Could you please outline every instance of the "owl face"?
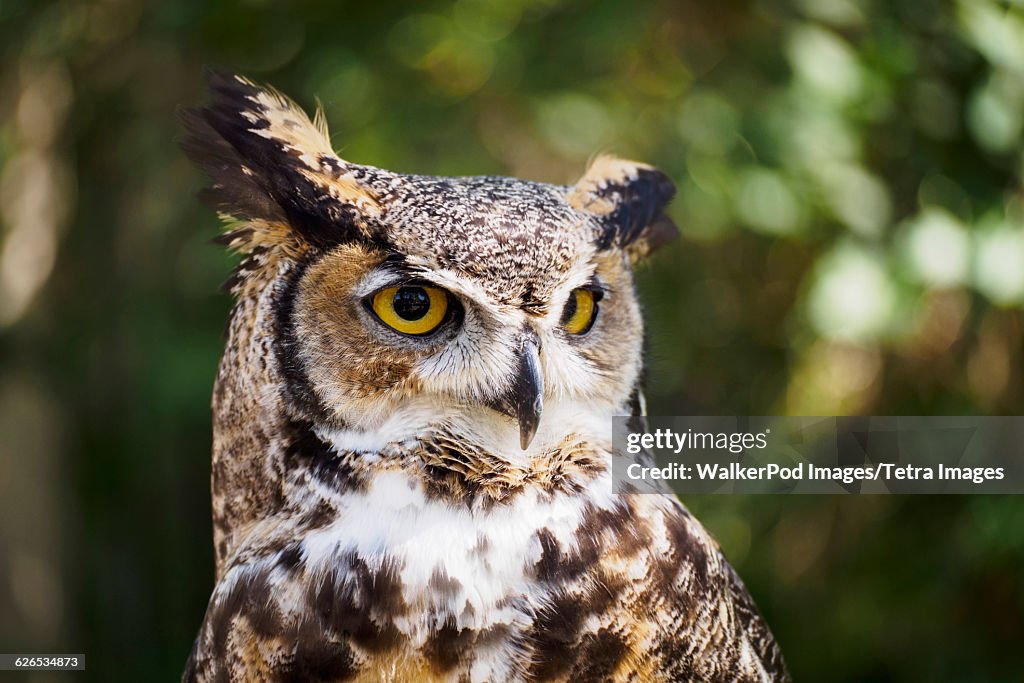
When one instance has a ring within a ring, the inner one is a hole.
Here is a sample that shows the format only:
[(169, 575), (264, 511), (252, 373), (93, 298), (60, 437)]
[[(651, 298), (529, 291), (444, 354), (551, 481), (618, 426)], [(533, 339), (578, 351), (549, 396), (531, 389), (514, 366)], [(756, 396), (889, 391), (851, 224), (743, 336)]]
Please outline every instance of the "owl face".
[(642, 326), (627, 258), (620, 249), (597, 250), (577, 214), (545, 186), (501, 179), (497, 193), (482, 179), (445, 183), (446, 189), (436, 191), (439, 181), (409, 178), (413, 197), (426, 196), (429, 201), (410, 200), (390, 215), (397, 225), (394, 249), (378, 250), (359, 243), (342, 244), (312, 259), (297, 278), (290, 320), (293, 336), (291, 362), (299, 366), (329, 422), (342, 429), (377, 431), (389, 421), (413, 433), (438, 420), (492, 422), (497, 432), (503, 424), (518, 432), (517, 445), (525, 450), (546, 418), (544, 409), (564, 405), (604, 415), (625, 406), (638, 375)]
[(667, 178), (647, 165), (600, 157), (575, 186), (560, 186), (499, 177), (444, 178), (399, 174), (341, 161), (330, 149), (324, 126), (312, 123), (294, 104), (237, 76), (213, 75), (214, 104), (184, 114), (193, 136), (185, 147), (212, 173), (215, 183), (209, 195), (224, 213), (243, 221), (224, 240), (248, 255), (233, 286), (238, 296), (274, 294), (277, 360), (286, 374), (296, 413), (357, 448), (371, 450), (439, 428), (488, 445), (505, 456), (547, 448), (569, 430), (586, 431), (587, 420), (626, 411), (641, 370), (642, 323), (632, 281), (631, 266), (676, 231), (661, 212), (674, 191)]

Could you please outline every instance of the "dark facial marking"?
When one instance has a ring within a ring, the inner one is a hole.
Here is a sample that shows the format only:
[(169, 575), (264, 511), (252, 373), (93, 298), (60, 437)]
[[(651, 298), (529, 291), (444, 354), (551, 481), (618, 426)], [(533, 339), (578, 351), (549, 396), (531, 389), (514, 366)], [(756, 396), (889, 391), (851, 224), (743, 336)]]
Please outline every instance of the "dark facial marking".
[(299, 357), (299, 345), (297, 340), (293, 315), (298, 286), (303, 275), (313, 262), (309, 257), (297, 263), (287, 279), (280, 285), (281, 289), (275, 303), (277, 341), (275, 348), (279, 368), (285, 382), (285, 388), (290, 404), (309, 419), (324, 423), (330, 423), (334, 416), (316, 394)]
[(284, 431), (289, 442), (285, 452), (285, 466), (290, 469), (301, 468), (318, 481), (324, 485), (338, 491), (363, 489), (366, 484), (366, 477), (353, 466), (353, 453), (337, 453), (333, 446), (320, 439), (315, 433), (311, 422), (301, 420), (289, 422)]

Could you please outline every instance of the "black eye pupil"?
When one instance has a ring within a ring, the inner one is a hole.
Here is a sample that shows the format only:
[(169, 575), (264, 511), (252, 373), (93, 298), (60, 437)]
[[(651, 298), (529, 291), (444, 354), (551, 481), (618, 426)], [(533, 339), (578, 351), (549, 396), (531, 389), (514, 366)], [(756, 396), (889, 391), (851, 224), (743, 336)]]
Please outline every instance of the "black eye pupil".
[(393, 302), (393, 308), (396, 314), (406, 321), (416, 321), (425, 316), (430, 307), (430, 298), (423, 287), (402, 287), (396, 292)]
[(562, 320), (562, 324), (565, 324), (572, 319), (576, 312), (578, 304), (578, 295), (575, 291), (571, 293), (563, 313)]

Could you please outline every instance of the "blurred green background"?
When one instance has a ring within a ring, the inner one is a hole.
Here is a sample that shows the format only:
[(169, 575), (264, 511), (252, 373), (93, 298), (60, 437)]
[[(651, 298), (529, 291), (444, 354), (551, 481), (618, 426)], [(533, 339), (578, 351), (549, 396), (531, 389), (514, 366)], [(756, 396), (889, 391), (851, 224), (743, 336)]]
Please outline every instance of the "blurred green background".
[[(209, 397), (230, 301), (217, 291), (232, 259), (208, 242), (219, 231), (216, 217), (193, 198), (204, 181), (178, 151), (175, 106), (203, 100), (202, 64), (219, 64), (273, 83), (308, 107), (322, 101), (340, 153), (356, 162), (432, 174), (506, 174), (557, 182), (571, 182), (599, 150), (658, 164), (677, 181), (680, 195), (670, 210), (685, 235), (639, 275), (651, 331), (650, 408), (653, 414), (1012, 414), (1024, 412), (1024, 215), (1021, 132), (1024, 121), (1024, 8), (1020, 2), (909, 0), (654, 1), (462, 0), (455, 2), (188, 2), (0, 0), (0, 586), (0, 652), (86, 652), (86, 674), (35, 676), (30, 680), (169, 681), (179, 676), (211, 590), (213, 577), (208, 485), (210, 432)], [(798, 681), (1024, 681), (1024, 499), (1009, 497), (719, 497), (686, 500), (720, 540), (766, 613)]]

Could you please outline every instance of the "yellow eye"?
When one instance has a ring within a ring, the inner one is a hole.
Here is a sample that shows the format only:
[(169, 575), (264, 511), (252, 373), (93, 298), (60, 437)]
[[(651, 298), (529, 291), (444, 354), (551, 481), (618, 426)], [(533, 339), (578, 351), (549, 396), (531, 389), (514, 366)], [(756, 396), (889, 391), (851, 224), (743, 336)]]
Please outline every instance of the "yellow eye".
[(571, 294), (562, 319), (562, 325), (566, 332), (575, 335), (582, 335), (589, 331), (595, 321), (598, 310), (597, 302), (600, 298), (600, 293), (587, 289), (576, 289)]
[(445, 319), (449, 304), (448, 295), (443, 289), (419, 285), (385, 288), (372, 296), (371, 308), (381, 321), (401, 333), (412, 335), (425, 335), (437, 329)]

